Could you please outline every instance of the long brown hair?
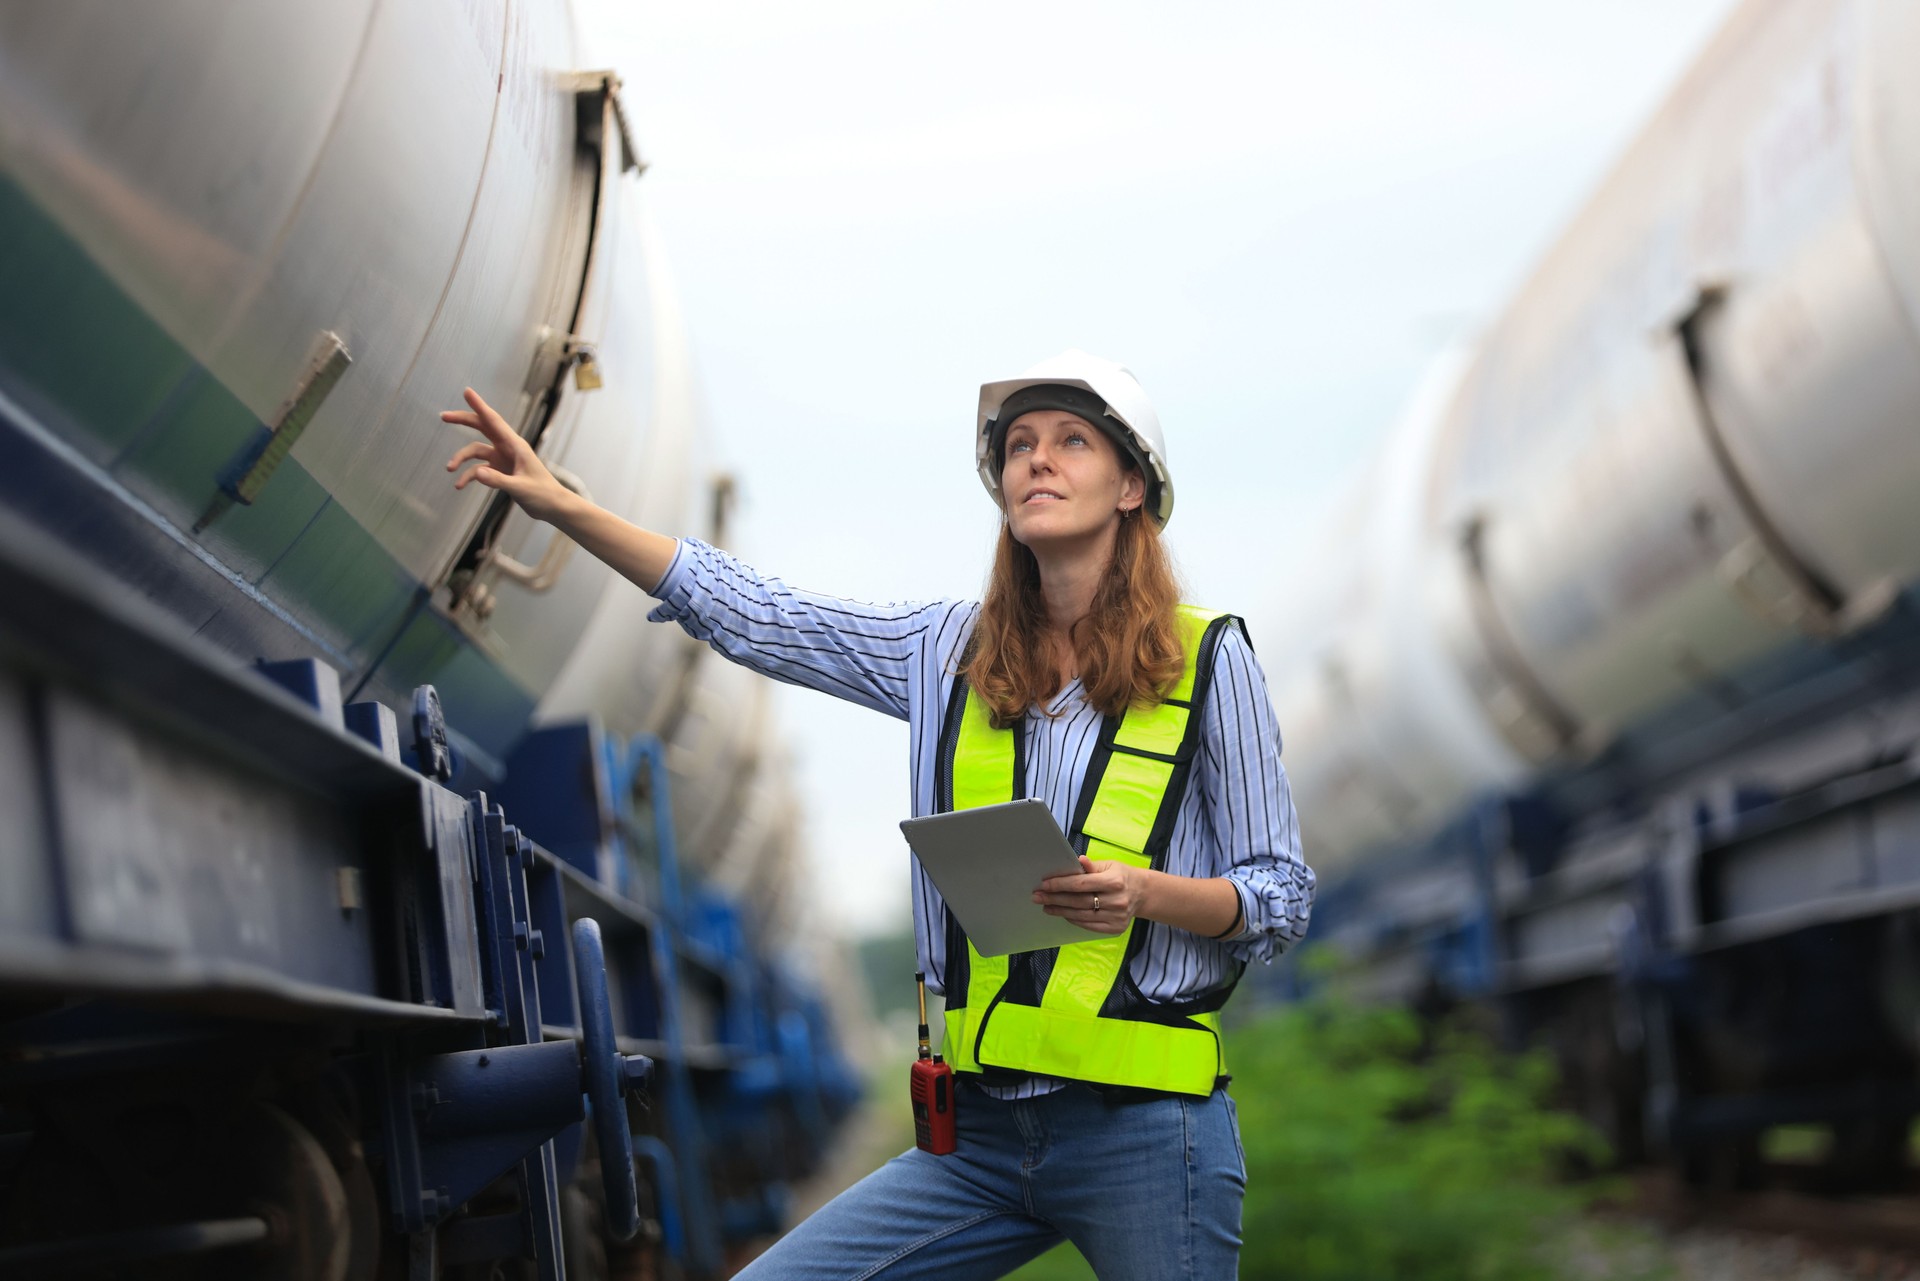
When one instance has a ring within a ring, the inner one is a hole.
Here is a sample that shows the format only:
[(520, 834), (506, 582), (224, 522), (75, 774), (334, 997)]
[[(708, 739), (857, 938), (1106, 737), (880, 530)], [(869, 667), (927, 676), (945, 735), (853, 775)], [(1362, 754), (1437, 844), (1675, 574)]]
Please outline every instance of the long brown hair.
[[(1137, 511), (1121, 521), (1110, 561), (1087, 614), (1072, 627), (1071, 638), (1086, 698), (1103, 715), (1119, 715), (1130, 705), (1158, 702), (1182, 674), (1185, 661), (1176, 612), (1180, 592), (1173, 569), (1153, 520)], [(1037, 562), (1031, 551), (1015, 539), (1003, 521), (987, 589), (960, 672), (991, 710), (994, 727), (1005, 729), (1020, 723), (1030, 705), (1046, 705), (1063, 687), (1058, 670), (1045, 643), (1046, 612)]]

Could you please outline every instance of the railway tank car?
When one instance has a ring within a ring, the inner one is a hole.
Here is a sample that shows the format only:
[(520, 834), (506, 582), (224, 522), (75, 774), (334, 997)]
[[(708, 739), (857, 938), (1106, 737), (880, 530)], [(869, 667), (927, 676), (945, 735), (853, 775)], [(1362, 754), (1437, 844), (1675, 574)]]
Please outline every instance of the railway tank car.
[(1828, 1126), (1833, 1179), (1889, 1178), (1904, 1158), (1920, 1048), (1920, 790), (1920, 627), (1920, 80), (1920, 11), (1897, 0), (1798, 0), (1740, 6), (1472, 350), (1442, 362), (1315, 556), (1331, 563), (1322, 583), (1280, 603), (1289, 622), (1265, 641), (1311, 856), (1327, 876), (1316, 932), (1348, 950), (1381, 993), (1497, 996), (1521, 1033), (1554, 1041), (1584, 1104), (1630, 1154), (1649, 1143), (1701, 1178), (1751, 1178), (1758, 1134), (1779, 1123)]
[(470, 384), (509, 414), (563, 480), (646, 525), (722, 537), (731, 494), (702, 420), (670, 283), (645, 215), (641, 160), (613, 73), (585, 66), (566, 0), (361, 0), (135, 7), (85, 0), (0, 11), (0, 900), (0, 1274), (345, 1276), (722, 1274), (732, 1251), (780, 1225), (786, 1187), (812, 1170), (858, 1090), (840, 1048), (855, 1018), (829, 942), (807, 936), (792, 772), (764, 693), (673, 629), (645, 625), (646, 598), (487, 491), (453, 492), (442, 466), (462, 435), (436, 418)]

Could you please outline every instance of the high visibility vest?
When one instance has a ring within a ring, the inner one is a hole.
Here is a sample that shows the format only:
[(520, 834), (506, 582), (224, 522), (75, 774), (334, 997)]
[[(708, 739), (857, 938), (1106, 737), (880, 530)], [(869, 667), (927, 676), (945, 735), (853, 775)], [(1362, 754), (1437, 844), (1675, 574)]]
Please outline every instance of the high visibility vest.
[[(1217, 1013), (1234, 984), (1188, 1003), (1148, 1003), (1128, 975), (1128, 964), (1145, 942), (1145, 923), (1133, 919), (1126, 932), (1046, 950), (990, 958), (979, 955), (948, 911), (944, 1054), (957, 1072), (1001, 1068), (1097, 1083), (1206, 1096), (1226, 1073)], [(1178, 610), (1186, 661), (1181, 678), (1162, 702), (1107, 718), (1087, 769), (1069, 837), (1087, 857), (1162, 870), (1195, 753), (1219, 638), (1228, 625), (1243, 625), (1231, 616), (1182, 604)], [(990, 710), (961, 676), (957, 679), (943, 719), (937, 801), (942, 812), (1021, 799), (1025, 782), (1024, 734), (992, 727)]]

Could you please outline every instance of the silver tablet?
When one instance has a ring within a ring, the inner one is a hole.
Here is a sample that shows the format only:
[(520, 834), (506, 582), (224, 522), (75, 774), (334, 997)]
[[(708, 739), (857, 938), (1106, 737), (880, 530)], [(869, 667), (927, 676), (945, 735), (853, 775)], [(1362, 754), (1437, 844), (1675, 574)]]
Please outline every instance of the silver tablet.
[(1079, 874), (1083, 871), (1066, 837), (1042, 800), (1027, 799), (902, 821), (900, 829), (976, 949), (985, 957), (1035, 950), (1105, 937), (1048, 914), (1030, 898), (1042, 879), (1050, 876)]

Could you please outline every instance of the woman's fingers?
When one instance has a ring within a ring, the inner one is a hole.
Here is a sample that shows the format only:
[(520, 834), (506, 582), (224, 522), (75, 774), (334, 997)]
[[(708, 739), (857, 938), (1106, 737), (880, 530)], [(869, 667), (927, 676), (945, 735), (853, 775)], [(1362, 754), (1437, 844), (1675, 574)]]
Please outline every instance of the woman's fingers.
[(501, 460), (494, 446), (486, 442), (473, 442), (462, 447), (447, 461), (446, 470), (453, 471), (466, 462), (476, 458), (483, 459), (492, 464), (499, 465)]
[(1083, 859), (1083, 867), (1089, 869), (1081, 874), (1047, 878), (1033, 894), (1033, 900), (1049, 915), (1059, 917), (1097, 934), (1116, 935), (1125, 932), (1134, 917), (1132, 897), (1122, 866), (1113, 862), (1089, 863)]
[(479, 431), (485, 439), (464, 444), (449, 458), (445, 469), (455, 473), (454, 489), (464, 489), (474, 481), (507, 495), (518, 507), (536, 520), (555, 521), (568, 510), (572, 495), (552, 474), (529, 443), (471, 387), (463, 392), (468, 409), (441, 411), (440, 420)]
[(450, 410), (441, 412), (440, 419), (444, 422), (469, 428), (478, 431), (486, 432), (481, 415), (471, 410)]
[(1061, 916), (1071, 923), (1096, 934), (1115, 935), (1124, 932), (1130, 922), (1129, 918), (1117, 917), (1110, 913), (1099, 914), (1072, 912), (1054, 913)]
[(467, 471), (456, 478), (453, 485), (456, 490), (464, 489), (469, 483), (477, 481), (489, 488), (498, 489), (505, 488), (506, 475), (490, 464), (484, 463)]
[(1044, 878), (1035, 892), (1035, 902), (1065, 901), (1070, 902), (1088, 902), (1093, 895), (1103, 896), (1103, 901), (1112, 901), (1126, 892), (1127, 880), (1123, 866), (1115, 861), (1091, 861), (1082, 856), (1083, 873)]
[(1111, 892), (1111, 888), (1116, 884), (1115, 878), (1109, 874), (1106, 865), (1101, 865), (1095, 871), (1047, 877), (1040, 882), (1038, 892), (1053, 894), (1074, 893)]
[(472, 388), (464, 388), (463, 397), (477, 418), (475, 425), (497, 445), (505, 445), (510, 441), (517, 438), (510, 425)]
[(453, 487), (459, 491), (475, 480), (493, 489), (511, 489), (506, 480), (525, 470), (518, 465), (523, 442), (501, 416), (473, 388), (465, 388), (463, 395), (470, 409), (444, 411), (439, 415), (442, 421), (480, 431), (486, 439), (465, 444), (447, 461), (446, 471), (458, 471), (464, 464), (477, 460), (483, 464), (457, 476)]
[(483, 464), (456, 477), (453, 485), (456, 490), (464, 489), (472, 480), (479, 479), (490, 487), (499, 488), (498, 480), (502, 475), (511, 471), (511, 462), (491, 443), (479, 441), (466, 444), (452, 456), (446, 465), (447, 471), (455, 471), (467, 463), (478, 460)]
[(1114, 911), (1103, 899), (1102, 910), (1097, 913), (1085, 907), (1045, 906), (1042, 910), (1048, 915), (1058, 917), (1087, 928), (1109, 933), (1120, 933), (1133, 918), (1128, 914)]
[(501, 490), (505, 476), (483, 462), (480, 466), (453, 477), (453, 488), (464, 491), (469, 481), (476, 480), (491, 490)]
[(1096, 897), (1106, 906), (1116, 906), (1130, 900), (1124, 880), (1116, 880), (1111, 883), (1092, 883), (1050, 889), (1045, 883), (1033, 893), (1033, 901), (1039, 904), (1074, 907), (1090, 907)]
[(470, 409), (441, 411), (440, 417), (442, 421), (479, 430), (496, 446), (506, 448), (518, 437), (506, 420), (496, 411), (471, 387), (463, 390), (463, 396)]
[[(1112, 935), (1125, 932), (1135, 915), (1131, 898), (1124, 877), (1079, 876), (1054, 878), (1033, 893), (1033, 899), (1047, 915), (1059, 917), (1096, 933)], [(1049, 891), (1046, 886), (1050, 883), (1074, 888)]]

